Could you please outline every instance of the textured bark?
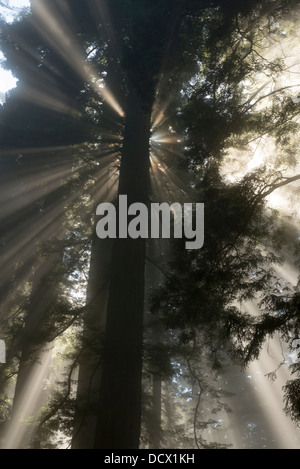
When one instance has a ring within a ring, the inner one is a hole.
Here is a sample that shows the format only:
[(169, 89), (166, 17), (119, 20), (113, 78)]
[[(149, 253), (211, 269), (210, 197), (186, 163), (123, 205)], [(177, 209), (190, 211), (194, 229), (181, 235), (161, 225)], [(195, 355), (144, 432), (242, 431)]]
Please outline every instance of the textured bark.
[[(103, 362), (100, 393), (99, 398), (99, 415), (94, 448), (139, 448), (141, 409), (142, 349), (143, 337), (144, 289), (145, 253), (146, 244), (145, 239), (117, 238), (114, 243), (112, 255), (112, 263), (107, 315), (107, 323), (103, 355)], [(149, 162), (150, 110), (144, 109), (138, 97), (131, 91), (128, 98), (120, 174), (119, 185), (119, 195), (126, 194), (128, 198), (128, 205), (135, 202), (147, 204), (149, 187)]]

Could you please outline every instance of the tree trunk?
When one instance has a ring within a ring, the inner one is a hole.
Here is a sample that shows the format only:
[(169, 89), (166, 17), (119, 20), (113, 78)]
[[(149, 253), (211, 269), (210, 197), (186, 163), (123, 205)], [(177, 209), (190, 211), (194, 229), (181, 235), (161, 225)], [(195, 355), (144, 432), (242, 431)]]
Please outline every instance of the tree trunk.
[[(86, 313), (84, 317), (83, 348), (79, 363), (79, 370), (77, 390), (77, 410), (75, 418), (75, 424), (72, 441), (72, 449), (90, 449), (94, 445), (98, 414), (97, 408), (101, 383), (102, 357), (102, 340), (106, 326), (108, 297), (111, 274), (111, 258), (113, 239), (100, 239), (96, 234), (96, 227), (97, 221), (95, 221), (91, 250), (90, 266), (87, 289), (86, 304)], [(106, 84), (117, 102), (121, 104), (122, 88), (121, 72), (117, 61), (114, 41), (110, 41), (108, 47), (108, 62)], [(115, 114), (108, 104), (104, 102), (101, 126), (101, 130), (118, 133), (120, 123)], [(94, 214), (99, 203), (111, 201), (112, 194), (108, 171), (104, 200), (95, 199), (94, 208)], [(107, 36), (103, 39), (107, 41)]]
[[(162, 274), (157, 265), (157, 259), (160, 261), (164, 252), (164, 242), (161, 240), (151, 240), (148, 247), (147, 254), (146, 275), (147, 279), (146, 292), (146, 308), (147, 328), (149, 332), (149, 337), (150, 345), (153, 347), (154, 351), (159, 350), (161, 345), (161, 332), (160, 319), (156, 315), (151, 313), (151, 296), (159, 286), (160, 282), (163, 282)], [(156, 358), (155, 365), (152, 376), (152, 409), (149, 428), (149, 448), (154, 449), (160, 449), (162, 442), (162, 429), (161, 425), (162, 417), (161, 399), (162, 389), (162, 378), (158, 368), (159, 364), (159, 359)]]
[(111, 239), (98, 239), (95, 232), (92, 244), (89, 278), (87, 293), (87, 313), (85, 317), (85, 321), (83, 343), (83, 352), (79, 362), (79, 371), (77, 393), (77, 408), (76, 421), (72, 443), (72, 449), (92, 449), (96, 429), (97, 419), (97, 406), (99, 389), (101, 381), (101, 345), (98, 338), (103, 336), (105, 329), (106, 322), (107, 304), (110, 274), (111, 248)]
[(161, 403), (162, 385), (161, 376), (153, 376), (153, 382), (152, 393), (153, 391), (152, 399), (153, 411), (154, 433), (152, 436), (152, 441), (150, 441), (150, 447), (153, 449), (159, 449), (161, 446), (162, 431), (161, 424)]
[[(109, 449), (113, 448), (126, 449), (139, 447), (141, 412), (142, 345), (143, 341), (143, 323), (144, 301), (145, 239), (117, 238), (114, 243), (112, 255), (111, 280), (109, 294), (107, 316), (107, 325), (104, 344), (102, 373), (99, 400), (99, 414), (94, 449), (100, 448)], [(149, 146), (151, 110), (143, 108), (141, 101), (131, 89), (128, 98), (119, 184), (119, 195), (127, 195), (128, 205), (137, 202), (147, 204), (149, 192)]]

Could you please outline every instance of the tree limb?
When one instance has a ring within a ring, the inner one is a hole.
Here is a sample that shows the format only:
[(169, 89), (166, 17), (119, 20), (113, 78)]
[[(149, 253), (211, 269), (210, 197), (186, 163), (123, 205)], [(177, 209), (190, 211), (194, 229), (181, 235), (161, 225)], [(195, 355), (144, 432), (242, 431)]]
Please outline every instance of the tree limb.
[(263, 191), (260, 195), (261, 198), (264, 198), (271, 194), (274, 191), (279, 188), (287, 185), (295, 181), (300, 180), (300, 174), (299, 174), (292, 177), (285, 177), (281, 182), (270, 185), (270, 188), (264, 192)]

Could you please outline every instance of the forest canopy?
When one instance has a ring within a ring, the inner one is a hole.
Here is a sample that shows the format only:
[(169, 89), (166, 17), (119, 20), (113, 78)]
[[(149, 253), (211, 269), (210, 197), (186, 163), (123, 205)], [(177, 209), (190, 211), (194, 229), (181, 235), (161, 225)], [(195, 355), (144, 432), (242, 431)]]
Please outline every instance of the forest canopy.
[[(299, 448), (300, 392), (299, 190), (300, 169), (298, 152), (300, 97), (299, 0), (62, 0), (31, 0), (30, 9), (17, 9), (7, 1), (0, 4), (16, 14), (14, 22), (3, 15), (0, 22), (0, 48), (4, 57), (2, 65), (19, 80), (0, 107), (1, 228), (0, 339), (5, 342), (5, 363), (0, 364), (0, 448), (136, 449), (185, 448)], [(170, 205), (169, 220), (176, 234), (178, 223), (187, 230), (179, 236), (142, 236), (140, 208), (149, 206)], [(282, 393), (272, 401), (276, 429), (267, 417), (250, 415), (257, 387), (245, 383), (248, 369), (256, 370), (262, 389), (273, 382)], [(115, 215), (114, 236), (100, 236), (97, 227), (109, 206)], [(191, 248), (191, 233), (197, 234), (197, 209), (201, 205), (204, 211), (201, 219), (204, 239), (197, 249)], [(123, 220), (133, 223), (135, 236), (124, 236)], [(132, 210), (125, 214), (122, 202), (125, 198)], [(190, 213), (175, 210), (182, 205), (191, 208)], [(280, 424), (286, 435), (279, 436)]]

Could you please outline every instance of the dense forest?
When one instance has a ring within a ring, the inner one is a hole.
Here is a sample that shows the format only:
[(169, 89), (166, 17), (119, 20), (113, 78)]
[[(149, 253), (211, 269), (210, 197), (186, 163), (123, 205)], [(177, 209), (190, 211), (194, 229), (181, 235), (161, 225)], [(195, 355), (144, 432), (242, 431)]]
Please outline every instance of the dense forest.
[[(0, 35), (1, 65), (18, 79), (17, 86), (9, 91), (0, 109), (1, 280), (0, 288), (0, 447), (4, 449), (145, 449), (300, 448), (300, 314), (299, 263), (300, 243), (299, 206), (300, 170), (299, 154), (300, 122), (300, 1), (288, 0), (31, 0), (30, 8), (21, 9), (1, 1)], [(156, 205), (170, 225), (158, 232), (145, 233), (147, 217), (141, 209)], [(14, 14), (13, 22), (4, 15), (6, 8)], [(108, 216), (111, 206), (115, 214), (115, 225)], [(190, 242), (201, 233), (201, 243)]]

